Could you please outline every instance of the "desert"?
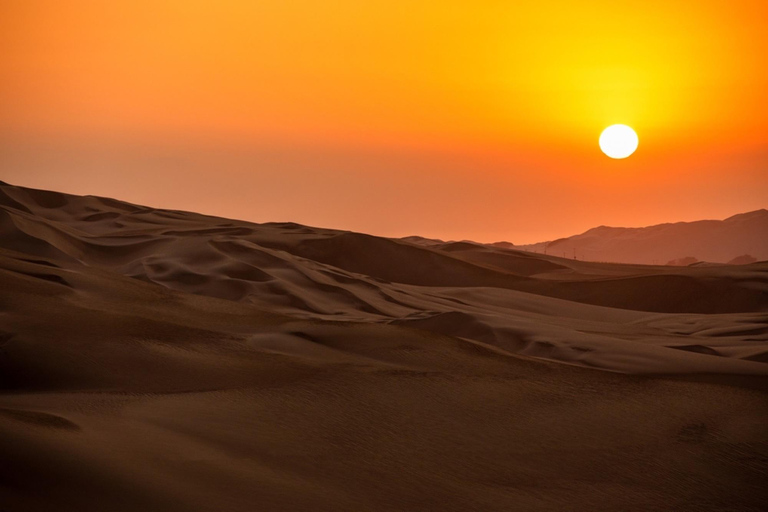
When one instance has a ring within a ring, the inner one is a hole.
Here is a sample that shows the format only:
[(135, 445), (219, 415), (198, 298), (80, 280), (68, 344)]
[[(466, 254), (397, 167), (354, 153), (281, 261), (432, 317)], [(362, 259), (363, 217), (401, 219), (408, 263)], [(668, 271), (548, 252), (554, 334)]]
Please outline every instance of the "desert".
[(259, 510), (483, 510), (762, 510), (768, 497), (765, 477), (768, 465), (768, 262), (688, 267), (595, 263), (466, 242), (425, 244), (290, 223), (255, 223), (3, 184), (0, 197), (0, 506), (7, 511)]

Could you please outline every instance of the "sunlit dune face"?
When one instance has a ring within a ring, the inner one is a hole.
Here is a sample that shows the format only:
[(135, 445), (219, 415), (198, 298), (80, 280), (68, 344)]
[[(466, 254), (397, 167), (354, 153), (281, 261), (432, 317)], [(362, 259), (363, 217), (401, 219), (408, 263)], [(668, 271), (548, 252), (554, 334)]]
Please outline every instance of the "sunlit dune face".
[(605, 128), (601, 134), (599, 140), (599, 145), (602, 151), (608, 156), (615, 159), (621, 159), (626, 158), (635, 152), (638, 145), (638, 137), (635, 131), (631, 127), (621, 124), (616, 124)]

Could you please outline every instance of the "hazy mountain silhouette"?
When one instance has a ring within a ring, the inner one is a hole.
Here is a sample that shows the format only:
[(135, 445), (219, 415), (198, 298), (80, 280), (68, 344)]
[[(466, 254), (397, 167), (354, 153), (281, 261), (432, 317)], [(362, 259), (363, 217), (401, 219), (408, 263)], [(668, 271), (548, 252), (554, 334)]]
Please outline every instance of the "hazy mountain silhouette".
[(735, 215), (724, 220), (704, 220), (692, 222), (669, 223), (639, 228), (632, 228), (601, 226), (589, 230), (581, 234), (552, 241), (516, 246), (520, 250), (591, 261), (649, 264), (678, 264), (682, 261), (693, 262), (690, 258), (705, 262), (740, 264), (768, 260), (768, 209), (754, 211)]

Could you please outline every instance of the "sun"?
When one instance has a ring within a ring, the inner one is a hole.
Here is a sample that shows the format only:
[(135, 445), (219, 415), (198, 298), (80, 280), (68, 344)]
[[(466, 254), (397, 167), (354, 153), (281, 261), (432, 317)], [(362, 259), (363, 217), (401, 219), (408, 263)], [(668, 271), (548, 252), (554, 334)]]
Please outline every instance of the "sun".
[(604, 129), (599, 138), (599, 145), (602, 151), (608, 156), (615, 159), (621, 159), (626, 158), (636, 151), (638, 144), (638, 137), (635, 131), (631, 127), (621, 124), (615, 124)]

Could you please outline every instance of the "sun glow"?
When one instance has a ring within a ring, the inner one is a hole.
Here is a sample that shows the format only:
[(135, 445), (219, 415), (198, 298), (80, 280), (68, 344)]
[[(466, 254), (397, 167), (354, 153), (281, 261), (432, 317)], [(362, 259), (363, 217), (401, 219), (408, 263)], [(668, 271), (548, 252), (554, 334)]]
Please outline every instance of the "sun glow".
[[(768, 146), (767, 0), (702, 0), (695, 2), (590, 0), (518, 1), (340, 0), (258, 0), (135, 0), (128, 2), (81, 0), (0, 1), (0, 180), (32, 187), (90, 193), (237, 218), (274, 221), (275, 217), (389, 236), (429, 234), (448, 239), (512, 240), (521, 243), (559, 238), (598, 224), (650, 225), (675, 219), (717, 218), (766, 207)], [(595, 147), (595, 137), (615, 122), (631, 126), (643, 139), (643, 147), (627, 158)], [(467, 198), (466, 208), (457, 208), (449, 197)]]
[(599, 138), (599, 145), (602, 151), (608, 156), (615, 159), (621, 159), (626, 158), (635, 152), (639, 142), (637, 134), (631, 127), (621, 124), (615, 124), (604, 129)]

